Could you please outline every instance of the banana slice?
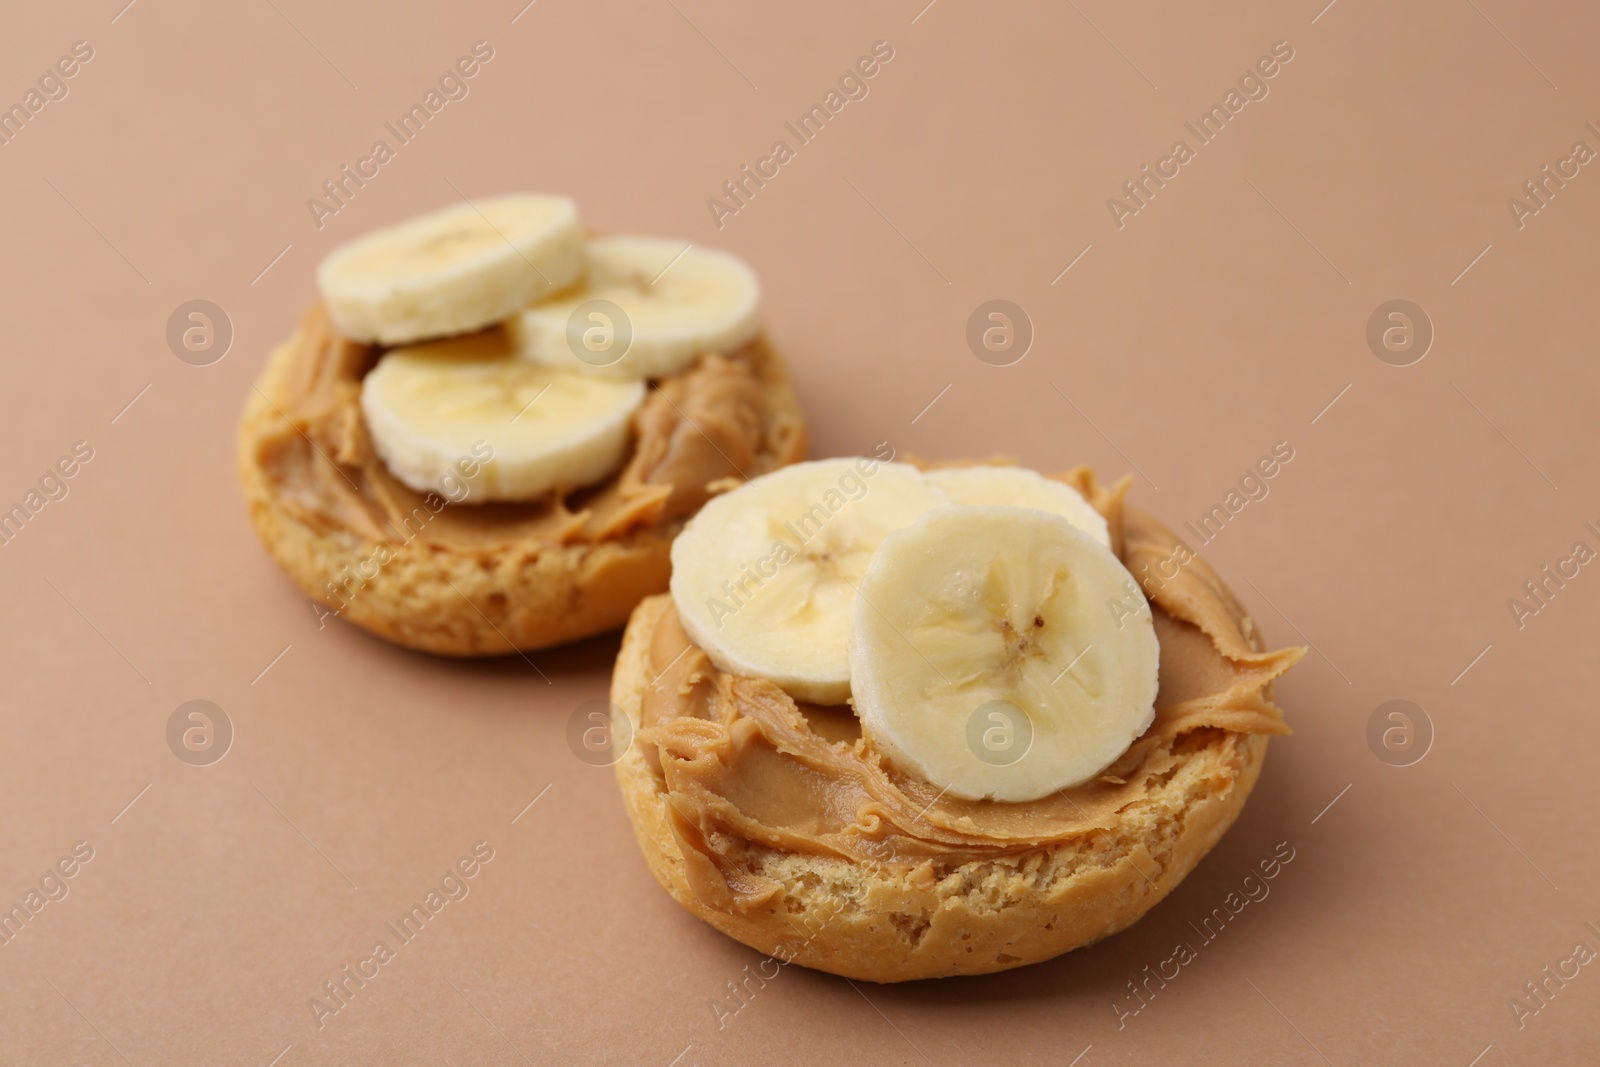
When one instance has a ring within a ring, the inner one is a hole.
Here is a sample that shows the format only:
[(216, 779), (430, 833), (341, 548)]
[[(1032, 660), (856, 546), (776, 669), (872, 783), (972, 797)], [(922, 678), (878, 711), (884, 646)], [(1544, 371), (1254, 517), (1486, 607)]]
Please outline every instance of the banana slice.
[(581, 273), (584, 236), (573, 200), (555, 196), (511, 195), (455, 205), (373, 232), (334, 249), (318, 266), (318, 284), (330, 316), (340, 333), (355, 340), (392, 345), (477, 330), (512, 315), (535, 300), (570, 285)]
[(856, 589), (882, 539), (891, 531), (907, 525), (928, 509), (948, 506), (948, 500), (909, 465), (862, 458), (803, 462), (769, 473), (708, 502), (687, 524), (672, 546), (671, 590), (687, 635), (723, 670), (772, 680), (798, 700), (820, 704), (841, 704), (849, 697), (851, 685), (848, 646)]
[(960, 506), (1014, 506), (1034, 508), (1060, 515), (1109, 549), (1110, 539), (1107, 521), (1077, 491), (1065, 484), (1025, 468), (1002, 466), (974, 466), (927, 471), (926, 477), (949, 496), (953, 503)]
[(639, 380), (604, 380), (532, 364), (517, 357), (499, 330), (389, 351), (362, 382), (361, 407), (374, 447), (395, 477), (418, 492), (435, 491), (456, 502), (528, 500), (555, 488), (575, 488), (597, 483), (622, 465), (628, 452), (631, 416), (644, 400), (646, 386)]
[(595, 238), (586, 243), (586, 282), (574, 291), (529, 309), (509, 324), (513, 338), (527, 357), (546, 364), (603, 375), (659, 378), (684, 369), (703, 353), (728, 351), (754, 338), (761, 327), (759, 287), (755, 273), (744, 262), (724, 252), (696, 247), (685, 241), (629, 236)]
[(961, 798), (1021, 801), (1036, 799), (1092, 778), (1123, 752), (1153, 722), (1159, 650), (1148, 605), (1115, 555), (1061, 517), (1027, 507), (952, 507), (923, 516), (916, 524), (886, 536), (861, 584), (854, 610), (850, 658), (853, 701), (865, 735), (892, 762)]

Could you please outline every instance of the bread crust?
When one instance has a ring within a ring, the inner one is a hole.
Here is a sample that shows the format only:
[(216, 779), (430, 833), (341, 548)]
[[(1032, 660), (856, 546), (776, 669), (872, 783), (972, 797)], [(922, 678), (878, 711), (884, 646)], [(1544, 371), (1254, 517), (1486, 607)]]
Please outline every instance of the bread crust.
[[(1176, 768), (1110, 830), (1016, 854), (936, 867), (932, 871), (874, 866), (839, 857), (788, 853), (747, 842), (718, 840), (721, 859), (783, 886), (771, 902), (741, 912), (709, 907), (691, 888), (681, 847), (672, 829), (664, 781), (635, 744), (614, 767), (637, 839), (653, 876), (682, 906), (716, 928), (764, 954), (847, 977), (881, 983), (993, 972), (1045, 960), (1102, 939), (1131, 925), (1175, 888), (1235, 821), (1260, 773), (1268, 737), (1213, 730), (1197, 732), (1195, 744), (1180, 746)], [(611, 700), (637, 725), (649, 675), (651, 639), (672, 598), (664, 595), (648, 598), (633, 610), (613, 676)]]
[[(283, 427), (284, 415), (255, 388), (247, 399), (237, 437), (237, 472), (253, 524), (267, 550), (310, 598), (356, 625), (405, 647), (451, 656), (483, 656), (550, 647), (617, 629), (643, 597), (666, 591), (670, 574), (670, 545), (686, 519), (640, 526), (620, 537), (599, 542), (561, 545), (515, 543), (489, 548), (444, 545), (423, 540), (375, 542), (350, 530), (313, 528), (285, 506), (256, 459), (263, 437)], [(782, 357), (769, 345), (760, 376), (763, 399), (762, 469), (793, 463), (806, 455), (804, 416)], [(261, 379), (269, 384), (294, 355), (289, 344), (276, 349)], [(362, 580), (348, 601), (329, 596), (329, 583), (348, 582), (353, 573)], [(373, 567), (374, 554), (382, 552), (382, 566)]]

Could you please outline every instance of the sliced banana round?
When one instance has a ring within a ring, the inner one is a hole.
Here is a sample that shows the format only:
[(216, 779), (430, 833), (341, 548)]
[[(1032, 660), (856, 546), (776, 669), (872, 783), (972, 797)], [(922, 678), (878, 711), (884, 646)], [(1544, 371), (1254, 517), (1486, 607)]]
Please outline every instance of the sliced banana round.
[(891, 762), (959, 798), (1030, 801), (1092, 778), (1115, 760), (1153, 722), (1159, 652), (1149, 607), (1114, 554), (1065, 519), (1030, 507), (955, 507), (927, 514), (914, 524), (886, 536), (861, 584), (854, 610), (850, 655), (853, 702), (865, 735)]
[(573, 200), (562, 197), (526, 194), (503, 196), (454, 205), (370, 233), (338, 247), (324, 258), (317, 271), (319, 288), (332, 321), (341, 334), (355, 340), (393, 345), (478, 330), (512, 315), (534, 301), (570, 285), (582, 271), (584, 236)]
[(953, 503), (960, 506), (1014, 506), (1034, 508), (1060, 515), (1108, 548), (1110, 537), (1106, 520), (1072, 487), (1028, 469), (1008, 466), (973, 466), (969, 467), (937, 469), (926, 472), (926, 477), (948, 495)]
[(684, 241), (632, 236), (591, 238), (586, 245), (584, 283), (572, 291), (526, 310), (507, 326), (528, 359), (598, 375), (658, 378), (681, 371), (703, 353), (728, 351), (754, 338), (761, 328), (759, 284), (753, 270), (736, 257)]
[(947, 498), (909, 465), (864, 458), (839, 458), (800, 463), (769, 473), (710, 501), (687, 524), (672, 546), (671, 591), (687, 635), (724, 671), (773, 680), (797, 700), (819, 704), (842, 704), (849, 697), (851, 682), (848, 648), (855, 591), (883, 537), (932, 508), (948, 507)]
[(599, 482), (622, 465), (629, 449), (630, 419), (645, 398), (646, 386), (638, 380), (605, 380), (533, 364), (517, 357), (498, 330), (389, 351), (362, 382), (361, 407), (375, 449), (397, 479), (419, 492), (434, 491), (455, 502), (531, 500), (555, 488), (578, 488)]

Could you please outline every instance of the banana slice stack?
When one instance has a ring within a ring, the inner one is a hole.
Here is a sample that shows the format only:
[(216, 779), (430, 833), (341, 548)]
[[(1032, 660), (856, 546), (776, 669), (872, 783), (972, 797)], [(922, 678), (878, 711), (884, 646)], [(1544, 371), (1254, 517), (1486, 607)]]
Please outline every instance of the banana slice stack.
[(318, 267), (318, 285), (333, 326), (345, 337), (390, 348), (363, 381), (361, 407), (375, 448), (395, 477), (418, 492), (435, 491), (455, 501), (520, 501), (600, 483), (624, 464), (633, 414), (647, 396), (646, 382), (684, 371), (705, 353), (732, 350), (756, 337), (761, 328), (759, 287), (753, 270), (733, 256), (677, 241), (639, 237), (585, 237), (574, 202), (564, 197), (522, 194), (462, 203), (369, 234), (332, 251)]
[(1159, 650), (1149, 606), (1112, 550), (1106, 522), (1074, 489), (1029, 471), (1001, 466), (923, 472), (901, 463), (836, 458), (789, 466), (711, 500), (673, 543), (671, 591), (686, 632), (721, 670), (773, 680), (799, 702), (853, 705), (865, 737), (892, 763), (960, 798), (1029, 801), (1095, 778), (1153, 722)]

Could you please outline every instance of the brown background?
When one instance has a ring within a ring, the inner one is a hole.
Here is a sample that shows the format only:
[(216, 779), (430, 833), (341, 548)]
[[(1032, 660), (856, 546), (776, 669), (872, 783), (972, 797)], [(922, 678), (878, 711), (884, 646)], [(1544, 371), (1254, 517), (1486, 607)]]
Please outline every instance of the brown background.
[[(78, 439), (96, 456), (0, 556), (0, 905), (9, 907), (80, 838), (96, 857), (0, 956), (0, 1063), (633, 1063), (964, 1062), (1135, 1063), (1556, 1064), (1600, 1058), (1600, 966), (1587, 967), (1520, 1031), (1506, 1002), (1600, 920), (1594, 707), (1600, 568), (1589, 567), (1519, 631), (1505, 602), (1600, 519), (1594, 350), (1600, 174), (1589, 166), (1519, 232), (1504, 202), (1600, 121), (1596, 17), (1577, 6), (1487, 0), (1208, 5), (1133, 3), (739, 5), (712, 0), (595, 4), (519, 3), (345, 5), (101, 0), (9, 7), (0, 36), (0, 98), (9, 103), (79, 38), (96, 56), (0, 156), (6, 267), (0, 294), (0, 503), (9, 508)], [(402, 651), (314, 614), (255, 542), (233, 481), (232, 427), (254, 374), (314, 294), (312, 267), (338, 241), (457, 197), (529, 189), (574, 193), (592, 227), (682, 236), (735, 250), (763, 274), (771, 332), (792, 357), (820, 456), (865, 451), (877, 440), (938, 457), (1010, 452), (1033, 466), (1141, 470), (1134, 499), (1176, 524), (1198, 517), (1279, 439), (1296, 457), (1206, 551), (1275, 641), (1318, 648), (1279, 688), (1296, 736), (1274, 743), (1258, 791), (1234, 830), (1182, 887), (1135, 928), (1088, 951), (999, 976), (881, 988), (790, 968), (719, 1029), (709, 1003), (759, 957), (686, 916), (652, 881), (637, 853), (610, 772), (576, 760), (563, 738), (573, 708), (605, 694), (615, 637), (523, 660), (457, 664)], [(496, 52), (472, 86), (319, 232), (304, 203), (479, 38)], [(855, 102), (718, 233), (704, 202), (880, 38), (897, 54)], [(497, 856), (442, 915), (319, 1031), (306, 1003), (480, 838)], [(1119, 231), (1104, 203), (1281, 39), (1296, 55), (1221, 136)], [(1283, 840), (1297, 858), (1145, 1011), (1118, 1027), (1112, 1004)], [(1372, 309), (1399, 296), (1422, 304), (1438, 330), (1428, 357), (1404, 369), (1380, 363), (1363, 340)], [(204, 368), (179, 362), (163, 340), (167, 315), (192, 297), (223, 305), (237, 333), (227, 358)], [(968, 314), (997, 296), (1024, 306), (1038, 338), (1014, 367), (985, 366), (963, 341)], [(167, 750), (166, 719), (189, 698), (217, 701), (238, 732), (226, 759), (195, 769)], [(1437, 734), (1425, 760), (1395, 769), (1367, 748), (1368, 715), (1394, 697), (1421, 704)]]

